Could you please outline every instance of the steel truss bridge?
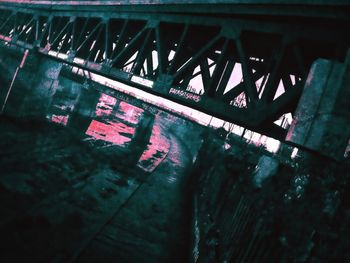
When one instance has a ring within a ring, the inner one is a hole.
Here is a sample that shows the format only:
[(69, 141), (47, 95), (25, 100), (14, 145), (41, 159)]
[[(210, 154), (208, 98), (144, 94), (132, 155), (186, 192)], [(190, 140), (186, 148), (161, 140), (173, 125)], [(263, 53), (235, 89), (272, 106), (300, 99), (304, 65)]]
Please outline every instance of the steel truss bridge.
[[(318, 58), (344, 61), (350, 42), (349, 30), (350, 8), (345, 1), (334, 1), (328, 4), (321, 1), (277, 1), (258, 0), (234, 1), (186, 1), (141, 1), (26, 1), (0, 1), (0, 37), (2, 45), (15, 46), (35, 52), (116, 80), (256, 131), (280, 139), (284, 138), (287, 131), (273, 123), (286, 113), (293, 113), (296, 107), (311, 64)], [(233, 83), (232, 78), (239, 67), (240, 81)], [(190, 84), (195, 80), (199, 89)]]

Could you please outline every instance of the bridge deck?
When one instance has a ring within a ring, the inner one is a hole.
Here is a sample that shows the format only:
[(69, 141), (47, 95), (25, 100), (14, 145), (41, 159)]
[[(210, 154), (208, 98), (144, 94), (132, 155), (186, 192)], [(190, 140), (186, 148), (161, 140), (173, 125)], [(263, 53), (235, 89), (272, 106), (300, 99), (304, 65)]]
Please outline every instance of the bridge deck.
[(2, 2), (15, 2), (21, 4), (50, 4), (54, 5), (57, 4), (68, 3), (71, 5), (98, 5), (102, 4), (109, 5), (139, 5), (172, 4), (180, 4), (184, 5), (193, 4), (209, 4), (213, 5), (220, 4), (228, 4), (235, 5), (239, 4), (252, 5), (259, 4), (270, 5), (274, 5), (278, 4), (283, 5), (325, 5), (329, 6), (340, 5), (347, 5), (350, 3), (346, 0), (335, 0), (331, 1), (319, 0), (260, 0), (186, 0), (188, 1), (180, 0), (100, 0), (96, 1), (82, 0), (77, 0), (73, 1), (69, 0), (2, 0)]
[(236, 14), (259, 15), (288, 16), (317, 17), (334, 18), (338, 19), (346, 14), (349, 14), (350, 1), (344, 0), (325, 1), (323, 0), (291, 0), (287, 1), (283, 0), (216, 0), (192, 0), (188, 1), (178, 0), (126, 0), (122, 1), (104, 0), (95, 1), (81, 0), (72, 1), (68, 0), (0, 0), (1, 3), (20, 6), (23, 8), (42, 8), (56, 10), (76, 10), (77, 6), (80, 11), (87, 10), (85, 11), (94, 10), (114, 11), (143, 12), (141, 11), (154, 12), (181, 13), (218, 14)]

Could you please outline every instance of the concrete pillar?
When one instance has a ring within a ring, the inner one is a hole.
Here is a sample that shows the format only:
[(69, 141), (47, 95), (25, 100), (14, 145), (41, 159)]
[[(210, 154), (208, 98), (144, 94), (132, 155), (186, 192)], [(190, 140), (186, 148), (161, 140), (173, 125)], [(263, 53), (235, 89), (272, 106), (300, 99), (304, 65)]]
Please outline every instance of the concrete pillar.
[(73, 111), (70, 116), (68, 122), (68, 126), (72, 128), (79, 133), (84, 134), (92, 120), (96, 115), (96, 107), (98, 103), (101, 94), (94, 88), (87, 84), (77, 84), (80, 85), (79, 94), (77, 99)]
[(146, 148), (151, 136), (155, 118), (154, 115), (151, 114), (146, 111), (144, 111), (142, 116), (140, 120), (135, 129), (135, 132), (133, 137), (130, 143), (129, 147), (131, 154), (128, 155), (127, 159), (128, 165), (135, 165), (141, 156), (143, 152)]
[(277, 153), (279, 157), (283, 159), (284, 160), (288, 160), (290, 159), (294, 149), (294, 147), (293, 147), (282, 142), (281, 142)]
[[(53, 96), (55, 93), (58, 86), (58, 78), (62, 65), (62, 63), (54, 61), (54, 60), (41, 56), (33, 51), (29, 51), (24, 59), (22, 59), (18, 66), (18, 71), (16, 76), (14, 75), (13, 85), (4, 109), (4, 114), (17, 117), (22, 117), (32, 119), (39, 119), (43, 120), (48, 112)], [(18, 63), (18, 61), (13, 61), (14, 65)]]
[(304, 90), (295, 113), (295, 117), (287, 134), (286, 140), (300, 146), (317, 152), (325, 156), (338, 160), (342, 159), (349, 140), (350, 130), (350, 54), (345, 63), (341, 63), (322, 59), (318, 59), (312, 66), (305, 84)]
[(60, 71), (62, 67), (62, 63), (57, 62), (46, 58), (41, 58), (38, 66), (37, 77), (32, 86), (32, 88), (29, 94), (26, 98), (22, 107), (21, 116), (30, 116), (34, 118), (45, 118), (51, 104), (54, 95), (58, 87), (58, 78)]
[(266, 155), (262, 155), (259, 159), (258, 163), (255, 169), (253, 177), (253, 185), (257, 188), (261, 188), (263, 184), (264, 180), (265, 181), (272, 176), (276, 175), (279, 165), (279, 161), (276, 159), (272, 157)]

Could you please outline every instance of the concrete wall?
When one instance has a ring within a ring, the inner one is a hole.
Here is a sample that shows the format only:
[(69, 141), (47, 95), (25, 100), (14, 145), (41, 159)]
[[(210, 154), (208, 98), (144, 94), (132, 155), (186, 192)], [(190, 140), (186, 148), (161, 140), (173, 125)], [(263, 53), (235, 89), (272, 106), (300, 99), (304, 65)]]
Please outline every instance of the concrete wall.
[(323, 59), (318, 59), (313, 65), (308, 76), (301, 99), (295, 114), (295, 117), (288, 132), (286, 140), (301, 146), (315, 151), (335, 159), (341, 159), (344, 155), (345, 150), (348, 144), (350, 133), (350, 91), (349, 87), (350, 83), (350, 71), (349, 60), (344, 63), (335, 62)]
[(62, 64), (53, 60), (38, 55), (33, 51), (29, 51), (26, 56), (24, 51), (19, 49), (15, 50), (4, 48), (1, 51), (1, 73), (3, 78), (7, 79), (4, 87), (2, 87), (0, 96), (1, 98), (1, 107), (5, 102), (5, 98), (10, 88), (10, 91), (4, 109), (4, 114), (16, 117), (28, 117), (36, 119), (44, 118), (51, 103), (52, 98), (58, 87), (58, 83), (57, 79), (61, 69)]

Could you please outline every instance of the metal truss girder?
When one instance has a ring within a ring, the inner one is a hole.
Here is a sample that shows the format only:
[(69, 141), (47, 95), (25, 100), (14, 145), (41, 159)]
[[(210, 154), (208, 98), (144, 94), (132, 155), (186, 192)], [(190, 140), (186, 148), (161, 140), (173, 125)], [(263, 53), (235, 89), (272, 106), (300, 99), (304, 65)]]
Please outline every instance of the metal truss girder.
[[(82, 12), (78, 10), (44, 10), (16, 8), (0, 5), (0, 19), (5, 22), (0, 28), (0, 38), (6, 46), (17, 45), (25, 48), (36, 49), (42, 54), (53, 56), (62, 61), (137, 87), (146, 91), (169, 99), (257, 131), (266, 131), (265, 127), (274, 127), (273, 122), (285, 113), (293, 111), (300, 94), (305, 75), (313, 60), (319, 57), (329, 57), (342, 60), (344, 51), (339, 49), (339, 42), (345, 50), (350, 44), (346, 26), (337, 23), (329, 25), (312, 23), (301, 28), (300, 24), (289, 21), (269, 21), (254, 19), (181, 14), (126, 12)], [(242, 82), (231, 86), (230, 80), (236, 64), (241, 67)], [(190, 90), (189, 83), (201, 74), (203, 90)], [(231, 104), (243, 94), (246, 101), (241, 105)], [(280, 82), (285, 86), (283, 94), (276, 99)], [(134, 76), (148, 79), (139, 83), (132, 80)], [(297, 80), (294, 84), (289, 80), (292, 75)], [(257, 81), (262, 78), (262, 82), (258, 85)], [(157, 60), (153, 57), (155, 51)]]
[(4, 5), (0, 3), (0, 10), (9, 10), (15, 12), (19, 12), (31, 14), (39, 14), (43, 16), (48, 16), (53, 15), (63, 17), (70, 17), (74, 16), (79, 17), (92, 17), (102, 19), (128, 19), (149, 21), (150, 20), (156, 20), (169, 23), (198, 25), (211, 27), (216, 26), (221, 28), (230, 25), (234, 25), (242, 30), (262, 32), (263, 33), (272, 33), (283, 34), (291, 32), (297, 32), (297, 36), (321, 40), (328, 39), (336, 39), (341, 40), (348, 39), (343, 33), (347, 28), (347, 23), (340, 21), (339, 23), (319, 26), (315, 25), (317, 23), (312, 23), (308, 26), (297, 22), (288, 22), (262, 21), (258, 21), (254, 19), (234, 18), (229, 17), (227, 18), (198, 15), (194, 17), (190, 15), (181, 14), (155, 13), (157, 14), (138, 12), (133, 13), (115, 12), (106, 10), (105, 12), (96, 11), (92, 10), (88, 12), (77, 10), (64, 11), (60, 10), (56, 11), (32, 9)]

